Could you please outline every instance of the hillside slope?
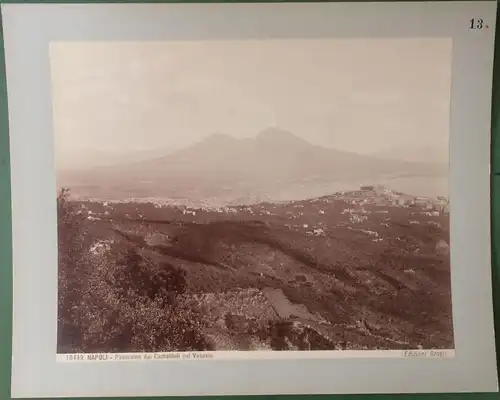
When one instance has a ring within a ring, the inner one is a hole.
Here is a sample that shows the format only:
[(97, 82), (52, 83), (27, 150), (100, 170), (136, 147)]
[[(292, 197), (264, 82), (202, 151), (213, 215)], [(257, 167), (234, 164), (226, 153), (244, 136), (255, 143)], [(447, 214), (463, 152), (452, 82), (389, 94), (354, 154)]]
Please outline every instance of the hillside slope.
[[(395, 206), (387, 199), (373, 193), (353, 192), (285, 204), (263, 204), (216, 209), (191, 209), (131, 203), (107, 204), (87, 202), (78, 206), (92, 214), (86, 223), (86, 235), (92, 240), (94, 262), (113, 270), (118, 255), (133, 250), (142, 264), (182, 271), (182, 305), (196, 315), (197, 331), (208, 349), (388, 349), (411, 348), (453, 348), (447, 213), (421, 206)], [(135, 278), (131, 285), (142, 285), (141, 278)], [(125, 350), (134, 349), (132, 339)]]

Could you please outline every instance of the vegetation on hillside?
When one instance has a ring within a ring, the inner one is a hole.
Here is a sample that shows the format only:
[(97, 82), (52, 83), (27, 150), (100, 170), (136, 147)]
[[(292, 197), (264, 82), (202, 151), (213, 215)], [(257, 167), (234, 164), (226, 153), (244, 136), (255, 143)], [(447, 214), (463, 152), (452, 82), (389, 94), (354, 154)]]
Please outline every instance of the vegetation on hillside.
[(68, 192), (63, 190), (58, 197), (59, 231), (59, 287), (58, 342), (59, 352), (118, 352), (151, 351), (206, 350), (208, 345), (200, 333), (198, 324), (199, 318), (180, 298), (186, 289), (185, 272), (171, 265), (155, 261), (139, 254), (138, 250), (131, 246), (112, 246), (107, 254), (94, 254), (89, 251), (90, 239), (85, 218), (78, 214), (75, 204), (68, 200)]
[(269, 349), (280, 350), (433, 348), (453, 348), (447, 214), (419, 207), (401, 207), (370, 198), (370, 194), (341, 194), (303, 201), (279, 204), (267, 203), (218, 209), (190, 209), (150, 204), (70, 201), (67, 190), (58, 195), (59, 231), (59, 301), (58, 338), (59, 352), (106, 352)]

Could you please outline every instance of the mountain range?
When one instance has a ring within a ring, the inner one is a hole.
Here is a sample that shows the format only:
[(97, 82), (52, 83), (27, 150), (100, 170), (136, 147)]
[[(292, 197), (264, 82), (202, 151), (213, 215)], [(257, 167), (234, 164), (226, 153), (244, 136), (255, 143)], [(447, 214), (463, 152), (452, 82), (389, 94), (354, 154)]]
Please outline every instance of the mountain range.
[(285, 200), (305, 198), (325, 194), (336, 188), (357, 186), (363, 183), (375, 184), (397, 179), (446, 179), (448, 170), (446, 163), (404, 161), (378, 155), (363, 155), (314, 145), (288, 131), (277, 128), (268, 128), (252, 138), (239, 139), (225, 134), (213, 134), (186, 148), (167, 154), (139, 160), (130, 159), (118, 164), (83, 169), (79, 171), (58, 171), (58, 186), (68, 187), (85, 196), (113, 198), (140, 197), (207, 199), (224, 199), (231, 202), (257, 195), (272, 200)]

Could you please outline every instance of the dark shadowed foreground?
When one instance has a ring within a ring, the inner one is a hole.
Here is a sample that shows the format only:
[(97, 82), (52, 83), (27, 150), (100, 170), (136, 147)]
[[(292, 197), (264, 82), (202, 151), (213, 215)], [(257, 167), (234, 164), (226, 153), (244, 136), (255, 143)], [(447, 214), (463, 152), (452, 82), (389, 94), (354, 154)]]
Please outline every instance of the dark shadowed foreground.
[(387, 191), (380, 193), (368, 190), (340, 193), (315, 199), (278, 204), (264, 203), (248, 206), (195, 209), (146, 203), (71, 202), (65, 190), (58, 196), (59, 230), (59, 286), (58, 353), (214, 350), (305, 350), (453, 348), (450, 281), (448, 213), (438, 205)]

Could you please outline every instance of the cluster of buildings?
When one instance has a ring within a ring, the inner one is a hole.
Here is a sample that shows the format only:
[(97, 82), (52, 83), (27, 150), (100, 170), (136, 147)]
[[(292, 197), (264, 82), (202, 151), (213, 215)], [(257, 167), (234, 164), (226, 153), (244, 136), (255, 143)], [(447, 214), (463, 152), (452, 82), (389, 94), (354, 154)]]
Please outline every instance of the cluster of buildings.
[(361, 198), (361, 204), (371, 204), (379, 206), (390, 206), (409, 207), (416, 206), (428, 210), (436, 210), (442, 212), (448, 212), (448, 199), (444, 197), (430, 198), (410, 195), (393, 191), (388, 189), (381, 185), (362, 185), (359, 190), (341, 193), (342, 197), (347, 201), (351, 200), (353, 203), (357, 203)]

